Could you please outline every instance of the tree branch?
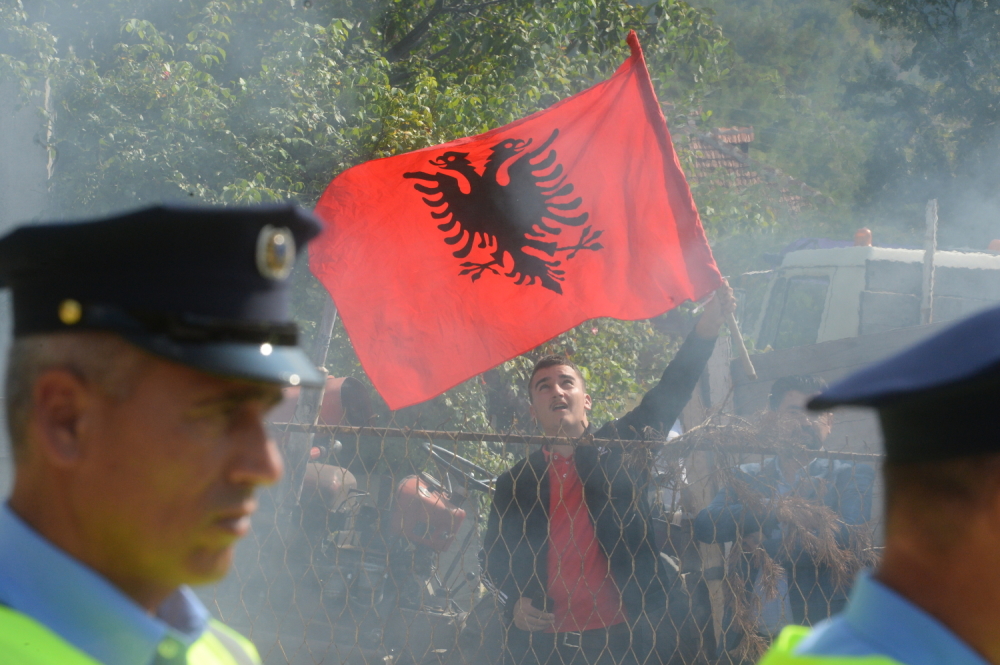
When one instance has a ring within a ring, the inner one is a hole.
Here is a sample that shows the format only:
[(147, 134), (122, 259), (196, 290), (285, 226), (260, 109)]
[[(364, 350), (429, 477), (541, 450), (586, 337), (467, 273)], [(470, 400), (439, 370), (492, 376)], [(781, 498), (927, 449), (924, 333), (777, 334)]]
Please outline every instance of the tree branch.
[(434, 5), (423, 19), (414, 25), (412, 29), (385, 53), (386, 59), (390, 62), (397, 62), (408, 56), (419, 44), (431, 28), (433, 23), (443, 13), (454, 14), (472, 13), (488, 7), (504, 3), (509, 0), (491, 0), (474, 4), (466, 4), (450, 7), (444, 7), (444, 0), (436, 0)]
[(487, 2), (483, 2), (475, 5), (465, 5), (446, 9), (450, 13), (469, 13), (477, 11), (481, 9), (500, 4), (505, 2), (508, 0), (492, 0)]
[(384, 54), (388, 62), (396, 62), (408, 56), (429, 30), (435, 19), (445, 11), (444, 0), (437, 0), (426, 16), (414, 25), (415, 26)]

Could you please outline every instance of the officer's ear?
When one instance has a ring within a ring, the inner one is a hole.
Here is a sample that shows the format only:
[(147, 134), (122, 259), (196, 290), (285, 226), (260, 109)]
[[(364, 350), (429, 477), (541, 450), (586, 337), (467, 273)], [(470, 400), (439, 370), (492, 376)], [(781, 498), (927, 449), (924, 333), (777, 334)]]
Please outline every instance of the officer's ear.
[(67, 369), (54, 368), (43, 371), (35, 381), (32, 391), (32, 403), (30, 408), (28, 432), (31, 448), (48, 463), (57, 467), (68, 468), (76, 464), (82, 457), (85, 448), (80, 435), (85, 423), (88, 408), (92, 406), (96, 397), (93, 390), (78, 375)]
[(995, 454), (988, 457), (980, 466), (978, 472), (982, 474), (987, 475), (988, 479), (985, 483), (987, 487), (985, 500), (983, 501), (989, 511), (990, 521), (998, 540), (1000, 540), (1000, 455)]

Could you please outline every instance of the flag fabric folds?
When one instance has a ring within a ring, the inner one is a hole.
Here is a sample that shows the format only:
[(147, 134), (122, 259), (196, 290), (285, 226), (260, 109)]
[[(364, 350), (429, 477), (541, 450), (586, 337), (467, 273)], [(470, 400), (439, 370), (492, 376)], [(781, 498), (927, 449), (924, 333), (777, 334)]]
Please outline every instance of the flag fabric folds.
[(332, 180), (315, 209), (328, 228), (310, 247), (310, 269), (331, 294), (356, 351), (373, 384), (393, 410), (422, 402), (591, 318), (645, 319), (702, 296), (722, 284), (693, 200), (678, 161), (635, 34), (627, 38), (633, 53), (611, 78), (531, 116), (483, 134), (353, 167)]

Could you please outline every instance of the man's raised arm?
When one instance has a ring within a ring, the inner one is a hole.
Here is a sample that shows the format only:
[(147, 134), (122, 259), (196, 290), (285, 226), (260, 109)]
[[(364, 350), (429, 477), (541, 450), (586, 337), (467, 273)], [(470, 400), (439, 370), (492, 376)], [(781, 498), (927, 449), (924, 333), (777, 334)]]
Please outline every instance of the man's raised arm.
[(643, 398), (639, 406), (624, 416), (605, 425), (594, 435), (598, 438), (610, 438), (631, 439), (638, 438), (647, 426), (664, 433), (670, 429), (689, 400), (714, 348), (716, 339), (727, 314), (735, 310), (735, 299), (728, 284), (724, 284), (707, 305), (693, 332), (689, 335), (665, 370), (659, 382)]

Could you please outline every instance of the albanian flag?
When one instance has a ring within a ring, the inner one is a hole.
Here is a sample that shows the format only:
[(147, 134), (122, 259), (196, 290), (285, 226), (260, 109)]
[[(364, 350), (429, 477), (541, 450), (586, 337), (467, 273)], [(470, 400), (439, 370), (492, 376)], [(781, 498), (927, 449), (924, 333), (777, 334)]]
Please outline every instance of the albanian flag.
[(590, 318), (644, 319), (656, 316), (688, 300), (698, 299), (722, 284), (650, 80), (635, 32), (627, 38), (633, 54), (608, 80), (523, 119), (483, 134), (353, 167), (332, 180), (315, 209), (329, 228), (310, 247), (310, 269), (330, 292), (357, 353), (372, 382), (393, 410), (425, 401), (471, 377), (532, 348)]

